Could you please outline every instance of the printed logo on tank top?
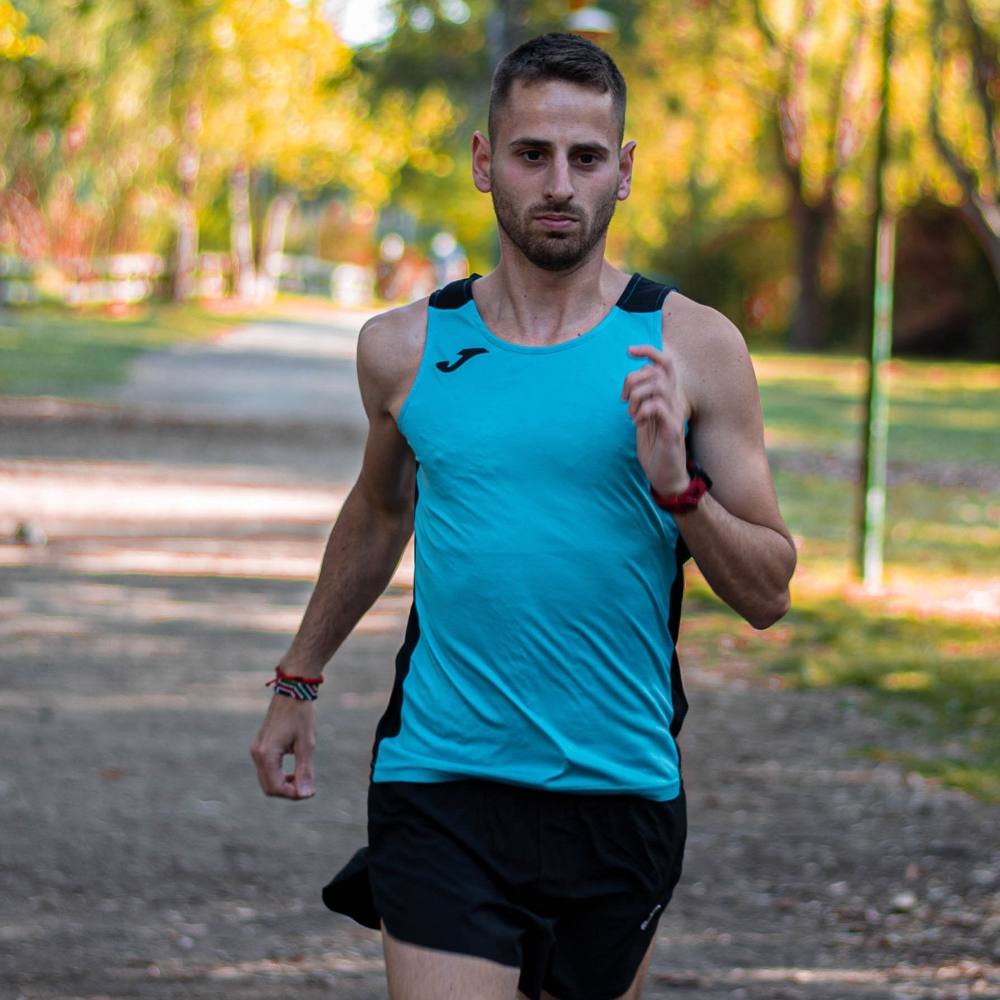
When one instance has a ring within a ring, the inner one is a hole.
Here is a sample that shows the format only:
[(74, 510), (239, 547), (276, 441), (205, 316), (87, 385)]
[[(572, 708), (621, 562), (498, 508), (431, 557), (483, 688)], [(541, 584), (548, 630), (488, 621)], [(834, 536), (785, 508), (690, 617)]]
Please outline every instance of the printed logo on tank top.
[(487, 348), (478, 347), (476, 348), (468, 348), (460, 350), (458, 359), (454, 362), (450, 363), (446, 361), (440, 361), (435, 365), (439, 370), (446, 373), (450, 373), (455, 371), (473, 357), (482, 354), (488, 353)]

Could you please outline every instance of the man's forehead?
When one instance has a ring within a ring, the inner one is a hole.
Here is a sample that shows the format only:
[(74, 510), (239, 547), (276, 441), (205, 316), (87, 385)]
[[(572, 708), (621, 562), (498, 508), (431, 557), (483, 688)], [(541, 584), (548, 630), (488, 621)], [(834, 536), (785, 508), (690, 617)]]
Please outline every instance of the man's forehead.
[(532, 133), (539, 128), (554, 132), (583, 128), (616, 137), (617, 131), (612, 94), (562, 80), (524, 81), (518, 80), (513, 85), (501, 116), (501, 127), (508, 137), (521, 132), (528, 126), (533, 126)]

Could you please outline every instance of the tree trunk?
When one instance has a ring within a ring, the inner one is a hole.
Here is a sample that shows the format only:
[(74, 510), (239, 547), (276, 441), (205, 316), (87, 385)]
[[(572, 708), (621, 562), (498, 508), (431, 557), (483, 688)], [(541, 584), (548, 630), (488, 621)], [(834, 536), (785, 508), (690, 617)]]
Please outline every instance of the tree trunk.
[[(1000, 234), (983, 214), (982, 208), (968, 199), (961, 207), (962, 214), (966, 219), (981, 245), (990, 263), (996, 282), (1000, 287)], [(1000, 338), (995, 344), (995, 350), (1000, 351)], [(990, 206), (995, 212), (997, 206)]]
[(295, 195), (287, 192), (278, 195), (273, 199), (269, 207), (265, 223), (264, 237), (261, 249), (261, 263), (262, 273), (258, 279), (258, 294), (262, 300), (273, 300), (277, 292), (288, 221), (295, 202)]
[(233, 292), (239, 298), (251, 299), (255, 297), (256, 289), (256, 277), (254, 268), (249, 193), (249, 179), (246, 167), (241, 164), (231, 171), (229, 197), (231, 246), (233, 269)]
[(190, 104), (186, 113), (183, 128), (183, 138), (177, 164), (180, 191), (177, 206), (177, 218), (178, 232), (172, 296), (175, 301), (183, 301), (195, 293), (195, 272), (198, 244), (198, 226), (194, 200), (200, 160), (197, 138), (201, 130), (201, 118), (197, 104)]
[(827, 334), (823, 313), (823, 298), (821, 284), (821, 259), (831, 216), (831, 204), (826, 200), (818, 206), (809, 205), (803, 201), (799, 192), (793, 190), (793, 207), (792, 214), (797, 236), (797, 265), (799, 284), (799, 294), (789, 334), (789, 347), (795, 351), (807, 352), (823, 350), (827, 343)]
[(983, 216), (982, 211), (968, 199), (961, 207), (961, 211), (981, 245), (989, 260), (998, 285), (1000, 287), (1000, 236)]
[(183, 301), (191, 296), (195, 290), (195, 265), (197, 254), (198, 232), (196, 213), (191, 199), (182, 195), (177, 204), (177, 223), (178, 227), (176, 257), (172, 291), (174, 301)]

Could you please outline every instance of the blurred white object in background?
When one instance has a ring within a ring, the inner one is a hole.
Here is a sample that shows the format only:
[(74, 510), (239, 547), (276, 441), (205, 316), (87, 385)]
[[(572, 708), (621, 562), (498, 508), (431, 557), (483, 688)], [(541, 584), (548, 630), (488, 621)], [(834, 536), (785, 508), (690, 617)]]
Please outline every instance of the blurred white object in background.
[(372, 303), (375, 275), (372, 269), (349, 263), (336, 265), (331, 276), (331, 296), (335, 304), (346, 307), (365, 307)]

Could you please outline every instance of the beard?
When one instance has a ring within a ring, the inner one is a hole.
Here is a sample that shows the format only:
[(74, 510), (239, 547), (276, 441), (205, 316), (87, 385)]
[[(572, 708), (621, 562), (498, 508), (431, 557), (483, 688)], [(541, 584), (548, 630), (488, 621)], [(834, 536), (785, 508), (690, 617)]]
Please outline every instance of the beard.
[[(617, 189), (610, 190), (606, 197), (596, 205), (592, 215), (575, 203), (546, 203), (534, 205), (521, 213), (510, 197), (497, 185), (494, 177), (491, 187), (492, 198), (499, 227), (530, 262), (543, 270), (557, 272), (572, 269), (584, 260), (604, 237), (614, 214), (617, 202)], [(577, 221), (578, 225), (570, 232), (540, 232), (531, 230), (531, 221), (536, 217), (550, 213), (563, 215)]]

